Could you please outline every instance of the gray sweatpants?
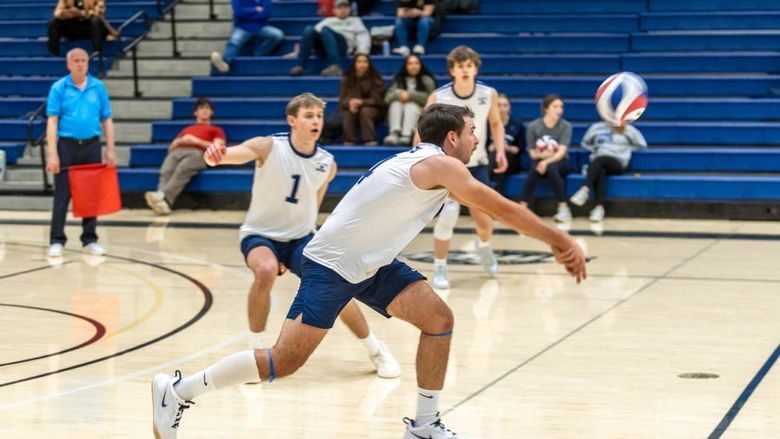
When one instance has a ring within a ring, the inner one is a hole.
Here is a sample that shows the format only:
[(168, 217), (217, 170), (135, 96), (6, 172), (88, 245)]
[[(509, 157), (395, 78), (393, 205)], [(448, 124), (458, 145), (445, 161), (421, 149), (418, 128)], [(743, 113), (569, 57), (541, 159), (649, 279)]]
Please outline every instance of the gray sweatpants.
[(420, 106), (413, 102), (402, 103), (399, 101), (395, 101), (390, 104), (388, 115), (388, 122), (391, 133), (398, 132), (403, 136), (413, 137), (414, 133), (421, 110)]
[(186, 147), (178, 147), (170, 151), (162, 164), (158, 189), (164, 193), (167, 202), (172, 205), (187, 184), (196, 174), (207, 166), (203, 157), (203, 152), (200, 148)]

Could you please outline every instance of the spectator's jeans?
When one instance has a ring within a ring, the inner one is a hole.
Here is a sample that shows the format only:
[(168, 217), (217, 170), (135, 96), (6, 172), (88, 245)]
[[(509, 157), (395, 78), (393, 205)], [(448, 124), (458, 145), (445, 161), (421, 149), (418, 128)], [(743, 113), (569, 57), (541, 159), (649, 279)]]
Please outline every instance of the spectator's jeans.
[(605, 200), (605, 195), (607, 179), (607, 175), (620, 175), (624, 173), (624, 168), (618, 159), (608, 156), (600, 156), (590, 162), (588, 169), (585, 185), (592, 187), (595, 193), (595, 205), (603, 205)]
[(172, 206), (176, 199), (190, 180), (197, 174), (207, 166), (203, 156), (203, 151), (199, 148), (181, 146), (183, 147), (177, 147), (168, 153), (162, 165), (158, 190), (164, 193), (166, 202)]
[(568, 160), (564, 159), (557, 162), (551, 163), (547, 166), (545, 174), (540, 174), (535, 169), (537, 162), (533, 162), (527, 177), (524, 188), (523, 201), (530, 204), (533, 199), (533, 195), (538, 179), (549, 178), (556, 199), (559, 203), (566, 202), (565, 181), (565, 176), (568, 172)]
[(397, 17), (396, 19), (395, 36), (399, 46), (409, 47), (409, 40), (408, 31), (416, 27), (417, 35), (417, 44), (426, 47), (434, 22), (432, 17), (428, 16), (422, 16), (418, 18), (405, 18)]
[(418, 118), (421, 112), (420, 106), (414, 102), (401, 103), (400, 101), (394, 101), (389, 105), (388, 116), (388, 121), (390, 133), (397, 132), (402, 136), (413, 137)]
[(85, 20), (75, 19), (62, 20), (55, 18), (50, 21), (48, 25), (48, 48), (51, 55), (56, 56), (60, 56), (60, 38), (64, 37), (70, 40), (88, 39), (91, 40), (94, 50), (99, 52), (102, 48), (102, 42), (108, 32), (100, 17), (93, 17)]
[[(58, 243), (65, 244), (67, 240), (64, 230), (68, 208), (71, 197), (69, 183), (68, 166), (97, 163), (102, 162), (101, 145), (99, 139), (83, 145), (64, 139), (58, 139), (57, 148), (60, 164), (60, 172), (54, 176), (54, 192), (50, 236), (50, 244)], [(97, 241), (96, 226), (97, 222), (96, 217), (82, 219), (82, 231), (81, 240), (83, 246)]]
[(255, 56), (268, 56), (283, 41), (284, 37), (283, 31), (272, 26), (266, 25), (256, 31), (249, 32), (240, 28), (234, 28), (230, 38), (225, 47), (223, 55), (224, 61), (229, 64), (238, 56), (245, 52), (251, 42), (251, 53)]
[(323, 28), (321, 32), (317, 33), (313, 26), (308, 26), (304, 30), (300, 45), (299, 60), (299, 65), (305, 69), (308, 63), (310, 54), (313, 48), (323, 49), (327, 57), (328, 65), (340, 65), (340, 60), (342, 56), (346, 55), (347, 45), (345, 38), (341, 35), (327, 27)]

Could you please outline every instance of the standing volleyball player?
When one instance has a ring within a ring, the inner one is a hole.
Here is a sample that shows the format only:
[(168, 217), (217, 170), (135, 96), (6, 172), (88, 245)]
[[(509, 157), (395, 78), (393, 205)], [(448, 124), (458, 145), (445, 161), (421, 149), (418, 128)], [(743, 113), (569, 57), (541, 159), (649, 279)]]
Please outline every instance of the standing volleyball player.
[(405, 439), (456, 439), (461, 437), (441, 423), (438, 405), (445, 378), (454, 323), (453, 312), (425, 281), (424, 276), (395, 258), (433, 218), (449, 196), (471, 207), (479, 208), (520, 232), (549, 244), (556, 258), (579, 283), (586, 278), (585, 259), (582, 251), (570, 236), (547, 225), (526, 208), (503, 197), (471, 176), (466, 167), (477, 143), (472, 113), (464, 107), (436, 104), (424, 109), (419, 120), (418, 130), (423, 143), (376, 165), (361, 178), (344, 197), (305, 249), (302, 265), (302, 281), (276, 344), (271, 349), (238, 352), (195, 374), (184, 378), (158, 374), (152, 382), (153, 424), (156, 437), (175, 438), (183, 412), (198, 395), (258, 378), (268, 382), (290, 375), (303, 365), (331, 328), (341, 309), (355, 297), (383, 315), (407, 321), (421, 331), (417, 352), (417, 412), (414, 419), (406, 419)]
[[(311, 239), (316, 228), (317, 214), (329, 183), (336, 174), (336, 165), (332, 155), (317, 145), (323, 124), (324, 101), (309, 93), (305, 93), (291, 99), (287, 107), (287, 120), (291, 128), (290, 133), (250, 139), (237, 146), (225, 148), (224, 144), (214, 144), (204, 152), (204, 158), (211, 167), (220, 164), (243, 164), (250, 161), (256, 162), (251, 201), (244, 223), (240, 228), (241, 250), (248, 266), (255, 276), (248, 295), (248, 316), (250, 331), (250, 349), (266, 348), (263, 337), (270, 309), (270, 292), (277, 276), (288, 269), (300, 277), (300, 267), (303, 249)], [(353, 300), (342, 310), (341, 319), (364, 344), (379, 376), (385, 378), (394, 378), (400, 375), (400, 366), (388, 349), (370, 332), (366, 321), (357, 304)]]
[[(439, 88), (429, 96), (427, 104), (442, 103), (468, 107), (474, 114), (475, 133), (478, 139), (478, 144), (467, 166), (473, 177), (484, 184), (490, 186), (487, 145), (489, 124), (495, 150), (496, 167), (494, 173), (504, 173), (508, 167), (505, 152), (505, 132), (498, 108), (498, 95), (496, 90), (476, 80), (481, 62), (479, 54), (469, 47), (459, 46), (448, 53), (447, 62), (451, 82)], [(435, 288), (450, 288), (446, 264), (451, 238), (460, 213), (460, 205), (451, 199), (444, 205), (434, 229), (434, 272), (432, 284)], [(468, 209), (474, 221), (478, 238), (477, 251), (482, 267), (489, 275), (494, 276), (498, 269), (498, 263), (490, 245), (493, 228), (493, 217), (477, 209)]]

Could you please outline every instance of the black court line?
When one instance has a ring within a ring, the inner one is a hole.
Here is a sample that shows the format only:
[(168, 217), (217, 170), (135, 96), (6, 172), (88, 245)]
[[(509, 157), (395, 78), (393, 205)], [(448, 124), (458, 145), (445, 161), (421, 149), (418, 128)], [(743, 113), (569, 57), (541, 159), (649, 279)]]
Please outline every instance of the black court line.
[[(160, 336), (124, 350), (88, 361), (63, 368), (32, 376), (2, 383), (0, 383), (0, 388), (76, 369), (101, 362), (127, 354), (151, 345), (170, 337), (182, 331), (195, 323), (203, 317), (210, 309), (213, 303), (213, 296), (210, 290), (200, 281), (186, 274), (161, 265), (124, 257), (109, 255), (105, 257), (117, 259), (148, 266), (172, 273), (185, 279), (196, 285), (200, 290), (204, 297), (204, 304), (195, 316), (180, 326)], [(33, 247), (41, 247), (36, 245), (17, 243), (9, 243), (15, 245)]]
[[(660, 238), (738, 240), (780, 241), (780, 234), (756, 233), (704, 232), (643, 231), (617, 230), (605, 231), (598, 236), (589, 230), (571, 230), (567, 233), (576, 236), (601, 237), (650, 238)], [(142, 228), (153, 226), (168, 228), (222, 229), (238, 229), (241, 224), (235, 223), (212, 223), (192, 222), (158, 223), (151, 221), (114, 221), (108, 220), (97, 222), (101, 227), (117, 227)], [(9, 219), (7, 220), (0, 220), (0, 224), (11, 225), (50, 225), (50, 220), (21, 220)], [(456, 227), (453, 233), (462, 234), (474, 234), (476, 229), (467, 227)], [(493, 233), (497, 235), (518, 235), (515, 231), (508, 229), (495, 229)], [(425, 228), (421, 233), (433, 233), (433, 228)], [(80, 226), (80, 223), (69, 221), (68, 225)]]
[(66, 315), (84, 320), (93, 325), (95, 329), (95, 334), (88, 340), (78, 345), (56, 352), (6, 363), (0, 363), (0, 367), (19, 364), (45, 358), (59, 355), (79, 349), (89, 345), (101, 339), (106, 334), (106, 329), (104, 325), (96, 320), (82, 315), (54, 309), (33, 306), (14, 304), (0, 303), (0, 306), (11, 307), (44, 311)]
[(627, 302), (652, 286), (669, 274), (693, 260), (720, 242), (720, 240), (716, 240), (691, 256), (668, 270), (659, 277), (655, 278), (640, 288), (590, 319), (519, 364), (480, 388), (451, 407), (442, 412), (442, 416), (452, 412), (497, 384), (512, 374), (562, 343), (590, 325), (605, 315)]
[[(8, 278), (25, 274), (31, 273), (48, 269), (54, 268), (54, 266), (50, 265), (42, 266), (17, 272), (7, 274), (0, 276), (0, 280)], [(74, 261), (64, 261), (59, 267)]]
[(777, 347), (740, 395), (721, 421), (707, 439), (719, 439), (728, 427), (755, 390), (762, 380), (772, 367), (780, 355), (780, 343)]

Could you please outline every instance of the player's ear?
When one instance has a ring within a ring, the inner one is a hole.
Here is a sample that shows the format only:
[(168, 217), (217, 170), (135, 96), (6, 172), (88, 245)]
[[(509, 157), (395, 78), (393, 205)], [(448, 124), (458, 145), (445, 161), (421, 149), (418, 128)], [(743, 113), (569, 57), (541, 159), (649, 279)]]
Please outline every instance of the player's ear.
[(288, 125), (292, 128), (295, 128), (296, 124), (296, 118), (290, 115), (287, 115), (287, 121)]

